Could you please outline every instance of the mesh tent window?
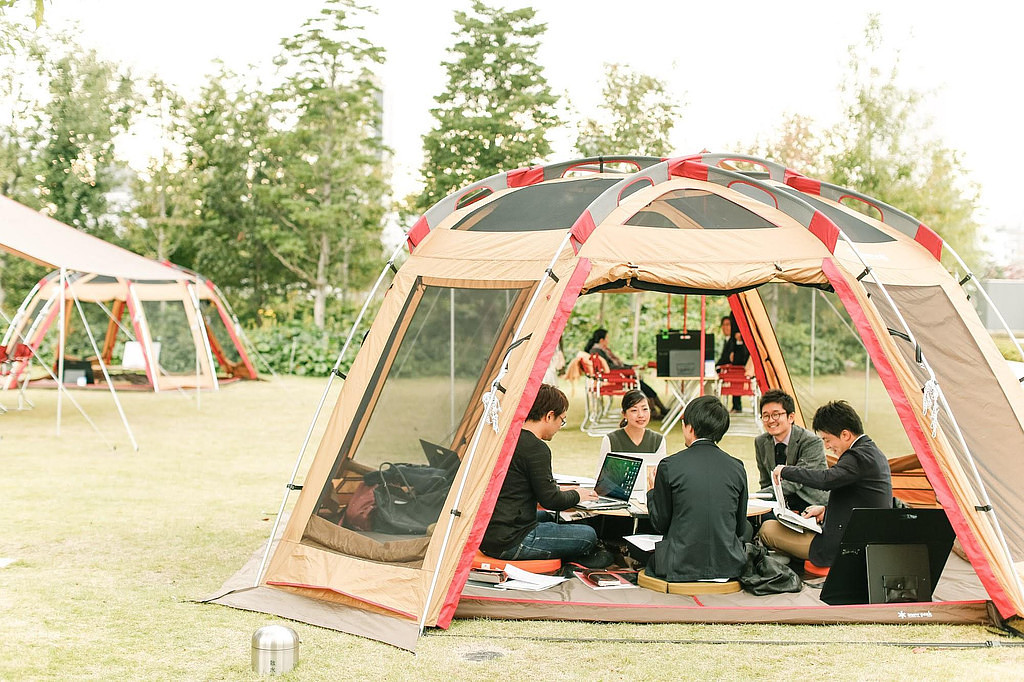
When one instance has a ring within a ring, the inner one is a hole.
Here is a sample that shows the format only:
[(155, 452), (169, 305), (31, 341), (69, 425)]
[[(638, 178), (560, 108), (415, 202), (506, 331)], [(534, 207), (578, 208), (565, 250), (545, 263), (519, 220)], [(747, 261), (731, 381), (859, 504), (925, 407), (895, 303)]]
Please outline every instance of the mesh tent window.
[(712, 192), (696, 189), (678, 189), (663, 194), (626, 221), (627, 225), (650, 227), (694, 229), (753, 229), (776, 228), (774, 224), (749, 210)]
[(462, 456), (482, 411), (482, 396), (492, 375), (496, 373), (528, 295), (528, 288), (460, 288), (428, 285), (420, 281), (408, 299), (405, 310), (374, 371), (318, 501), (318, 516), (336, 523), (364, 474), (377, 470), (385, 463), (428, 464), (420, 440), (446, 447)]
[(459, 220), (451, 229), (484, 232), (519, 232), (569, 229), (593, 200), (622, 178), (585, 178), (583, 179), (524, 187), (499, 197)]

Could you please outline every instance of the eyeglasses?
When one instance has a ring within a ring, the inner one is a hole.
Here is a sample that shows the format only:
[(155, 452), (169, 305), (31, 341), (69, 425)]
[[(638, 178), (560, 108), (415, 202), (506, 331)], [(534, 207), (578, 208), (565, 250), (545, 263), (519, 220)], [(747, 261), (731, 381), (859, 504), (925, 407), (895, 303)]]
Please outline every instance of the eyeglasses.
[(565, 416), (563, 416), (559, 419), (561, 419), (561, 426), (563, 427), (567, 424), (567, 420)]
[(774, 421), (778, 420), (786, 416), (788, 413), (781, 411), (776, 411), (769, 413), (762, 413), (760, 417), (763, 422)]

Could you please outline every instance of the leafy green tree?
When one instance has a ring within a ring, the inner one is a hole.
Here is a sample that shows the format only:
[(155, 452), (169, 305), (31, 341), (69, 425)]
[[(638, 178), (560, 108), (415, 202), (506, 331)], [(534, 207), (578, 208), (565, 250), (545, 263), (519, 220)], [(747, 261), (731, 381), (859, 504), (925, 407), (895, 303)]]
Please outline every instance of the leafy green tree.
[[(126, 130), (136, 105), (132, 78), (115, 64), (100, 59), (95, 51), (83, 49), (71, 36), (45, 34), (10, 45), (3, 55), (4, 77), (0, 79), (1, 109), (4, 119), (0, 126), (0, 193), (40, 210), (62, 222), (109, 239), (114, 239), (119, 209), (111, 200), (111, 192), (125, 181), (124, 165), (114, 156), (114, 138)], [(20, 259), (6, 257), (2, 275), (3, 288), (12, 299), (19, 300), (38, 279), (41, 269)], [(25, 77), (31, 71), (36, 78)]]
[(17, 3), (19, 7), (32, 6), (32, 18), (37, 28), (42, 25), (44, 17), (45, 0), (0, 0), (0, 16), (6, 14), (6, 10), (12, 7)]
[(368, 10), (348, 0), (334, 0), (316, 17), (304, 23), (302, 32), (283, 42), (284, 52), (278, 61), (288, 79), (273, 95), (281, 126), (268, 138), (268, 183), (257, 188), (271, 219), (261, 227), (260, 237), (271, 254), (312, 292), (314, 325), (324, 328), (328, 298), (337, 294), (344, 309), (352, 289), (365, 283), (371, 267), (380, 264), (382, 252), (380, 237), (385, 211), (386, 179), (383, 171), (385, 150), (380, 135), (382, 98), (373, 68), (383, 62), (383, 50), (367, 41), (358, 22)]
[(868, 20), (863, 45), (850, 47), (849, 73), (843, 85), (847, 105), (844, 125), (839, 128), (837, 151), (827, 156), (831, 180), (837, 184), (854, 188), (906, 211), (934, 229), (969, 262), (977, 259), (976, 240), (978, 224), (974, 217), (978, 201), (978, 187), (968, 179), (958, 154), (930, 135), (926, 123), (920, 120), (920, 109), (925, 97), (920, 91), (900, 87), (898, 83), (898, 59), (887, 70), (878, 64), (882, 45), (880, 24), (877, 15)]
[(48, 48), (42, 65), (49, 92), (49, 99), (37, 119), (35, 129), (29, 140), (38, 159), (40, 169), (38, 181), (41, 202), (51, 216), (59, 221), (107, 239), (114, 238), (114, 222), (108, 215), (110, 208), (110, 193), (120, 181), (124, 166), (114, 155), (114, 139), (127, 129), (137, 106), (133, 78), (115, 64), (101, 59), (94, 50), (85, 50), (66, 37), (58, 49)]
[(176, 260), (175, 252), (189, 238), (189, 230), (196, 222), (195, 202), (191, 195), (194, 175), (187, 166), (184, 154), (185, 144), (184, 100), (161, 80), (153, 78), (145, 86), (145, 104), (140, 115), (152, 125), (159, 140), (159, 148), (144, 170), (134, 174), (132, 185), (133, 204), (131, 208), (131, 218), (125, 226), (125, 247), (159, 261)]
[(606, 64), (606, 79), (602, 91), (602, 99), (598, 107), (604, 115), (599, 119), (589, 118), (581, 123), (576, 146), (578, 152), (584, 156), (623, 154), (666, 156), (671, 152), (669, 138), (678, 116), (679, 108), (661, 80), (649, 75), (633, 71), (621, 64)]
[(509, 170), (542, 160), (552, 152), (546, 131), (560, 123), (554, 107), (558, 99), (552, 93), (537, 61), (538, 41), (546, 29), (546, 24), (535, 22), (536, 10), (527, 8), (506, 11), (489, 7), (479, 0), (474, 0), (470, 12), (456, 11), (456, 43), (450, 50), (452, 59), (444, 63), (447, 71), (447, 86), (435, 99), (438, 105), (432, 112), (436, 126), (424, 136), (425, 162), (421, 172), (425, 188), (415, 201), (416, 208), (425, 209), (459, 187), (504, 170)]
[[(900, 86), (898, 55), (894, 61), (883, 54), (880, 22), (877, 16), (871, 16), (866, 26), (862, 43), (850, 46), (849, 70), (841, 88), (845, 109), (845, 118), (826, 132), (820, 132), (811, 120), (800, 116), (790, 116), (785, 119), (776, 138), (754, 146), (750, 151), (780, 161), (799, 171), (867, 194), (909, 213), (934, 229), (971, 265), (977, 260), (977, 221), (975, 217), (979, 194), (978, 186), (971, 181), (962, 163), (960, 154), (932, 135), (927, 121), (921, 116), (926, 93)], [(850, 202), (852, 208), (862, 209), (858, 202)]]
[(269, 148), (271, 104), (260, 83), (250, 83), (223, 68), (211, 76), (196, 101), (185, 111), (187, 173), (192, 180), (189, 198), (196, 220), (194, 232), (176, 251), (176, 262), (195, 269), (214, 281), (229, 294), (242, 319), (255, 320), (258, 311), (285, 293), (289, 279), (275, 258), (269, 255), (259, 235), (270, 219), (258, 188), (271, 182), (266, 171)]

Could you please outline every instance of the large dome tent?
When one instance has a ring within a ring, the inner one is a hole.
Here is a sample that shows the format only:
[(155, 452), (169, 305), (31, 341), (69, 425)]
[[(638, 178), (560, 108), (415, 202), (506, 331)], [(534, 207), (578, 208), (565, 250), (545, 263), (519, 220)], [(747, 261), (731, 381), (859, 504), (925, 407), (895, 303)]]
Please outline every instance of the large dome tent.
[[(668, 159), (624, 157), (592, 158), (501, 173), (452, 194), (427, 211), (408, 232), (409, 257), (399, 269), (390, 261), (382, 276), (397, 271), (349, 370), (289, 520), (265, 565), (254, 566), (256, 589), (223, 589), (216, 602), (278, 613), (413, 648), (422, 627), (446, 627), (455, 615), (683, 622), (899, 622), (906, 609), (894, 604), (831, 607), (804, 593), (796, 601), (746, 596), (749, 601), (664, 599), (641, 590), (620, 591), (601, 601), (567, 587), (509, 600), (464, 585), (496, 498), (523, 422), (576, 300), (591, 292), (652, 291), (726, 296), (752, 354), (759, 385), (796, 392), (759, 289), (783, 283), (833, 292), (852, 318), (928, 480), (983, 587), (983, 598), (938, 598), (926, 608), (931, 622), (972, 622), (1000, 617), (1024, 614), (1024, 592), (1016, 565), (1024, 556), (1024, 517), (1018, 512), (1024, 468), (1016, 454), (1024, 443), (1024, 393), (985, 332), (960, 285), (941, 265), (942, 239), (913, 218), (869, 197), (809, 179), (778, 164), (743, 156), (705, 154)], [(425, 534), (412, 537), (349, 530), (336, 523), (363, 476), (386, 462), (417, 461), (420, 438), (453, 449), (462, 461), (441, 513)], [(874, 218), (845, 206), (848, 197), (873, 207)]]

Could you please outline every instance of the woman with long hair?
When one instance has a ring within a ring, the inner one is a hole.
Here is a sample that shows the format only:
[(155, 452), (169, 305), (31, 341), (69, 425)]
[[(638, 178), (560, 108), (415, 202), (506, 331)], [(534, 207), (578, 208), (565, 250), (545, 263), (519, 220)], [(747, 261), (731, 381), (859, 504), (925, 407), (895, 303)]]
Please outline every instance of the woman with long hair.
[[(621, 405), (622, 417), (620, 428), (605, 435), (602, 439), (598, 467), (599, 472), (606, 454), (611, 452), (628, 454), (641, 457), (644, 461), (644, 468), (641, 474), (641, 480), (647, 481), (647, 468), (660, 462), (667, 454), (665, 437), (656, 431), (646, 428), (651, 420), (650, 406), (647, 397), (639, 390), (630, 390), (623, 396)], [(642, 495), (646, 488), (642, 486), (634, 489), (638, 497)]]
[[(598, 354), (608, 363), (609, 369), (627, 369), (633, 367), (626, 364), (610, 349), (607, 330), (603, 328), (597, 328), (584, 347), (585, 354)], [(652, 387), (646, 384), (643, 380), (639, 380), (640, 389), (647, 398), (651, 407), (652, 419), (661, 420), (668, 410)]]

